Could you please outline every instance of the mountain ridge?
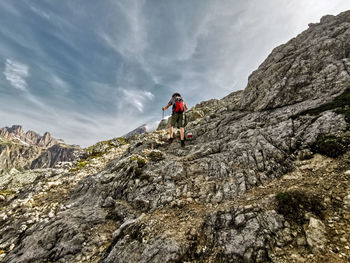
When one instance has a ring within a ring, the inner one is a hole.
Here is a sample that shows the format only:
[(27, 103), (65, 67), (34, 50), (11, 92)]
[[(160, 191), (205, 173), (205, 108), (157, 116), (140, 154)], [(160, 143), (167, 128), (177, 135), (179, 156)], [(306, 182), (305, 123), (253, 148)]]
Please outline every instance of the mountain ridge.
[(14, 125), (10, 127), (5, 127), (0, 129), (0, 172), (3, 173), (12, 169), (19, 169), (19, 170), (36, 168), (53, 167), (62, 162), (69, 162), (75, 160), (77, 154), (80, 149), (78, 146), (66, 144), (63, 140), (53, 138), (49, 132), (45, 132), (42, 136), (31, 130), (24, 132), (22, 126), (18, 125)]
[(49, 132), (45, 132), (42, 136), (35, 132), (31, 130), (26, 131), (25, 133), (21, 125), (14, 125), (10, 127), (5, 127), (0, 129), (0, 137), (7, 139), (13, 139), (18, 140), (19, 143), (21, 143), (34, 146), (45, 147), (50, 147), (56, 144), (64, 143), (64, 141), (60, 139), (57, 139), (53, 138)]

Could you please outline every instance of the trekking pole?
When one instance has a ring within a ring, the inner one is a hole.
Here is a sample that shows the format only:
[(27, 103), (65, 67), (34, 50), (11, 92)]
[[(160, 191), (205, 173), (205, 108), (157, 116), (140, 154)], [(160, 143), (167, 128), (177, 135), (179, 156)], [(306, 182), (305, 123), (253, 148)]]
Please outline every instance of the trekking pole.
[(164, 110), (162, 110), (162, 121), (164, 118)]

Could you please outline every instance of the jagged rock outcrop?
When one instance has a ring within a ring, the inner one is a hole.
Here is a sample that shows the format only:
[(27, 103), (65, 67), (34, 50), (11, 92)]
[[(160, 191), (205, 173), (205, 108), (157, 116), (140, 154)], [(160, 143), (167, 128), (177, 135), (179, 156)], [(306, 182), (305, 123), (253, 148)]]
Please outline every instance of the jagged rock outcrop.
[(32, 162), (30, 168), (32, 169), (48, 167), (53, 167), (57, 164), (63, 162), (70, 162), (76, 159), (77, 157), (77, 148), (70, 147), (66, 147), (61, 145), (54, 145), (42, 153), (38, 158), (33, 161)]
[(31, 146), (21, 145), (7, 141), (6, 143), (0, 143), (0, 173), (6, 171), (10, 170), (11, 168), (22, 169), (27, 168), (30, 164), (31, 160), (35, 159), (41, 154), (41, 149), (37, 147)]
[(70, 162), (76, 159), (79, 154), (80, 148), (77, 146), (71, 146), (66, 144), (61, 140), (53, 138), (48, 132), (45, 132), (43, 136), (31, 131), (24, 132), (22, 127), (18, 125), (13, 125), (11, 128), (7, 127), (0, 129), (0, 173), (6, 172), (13, 168), (21, 170), (25, 169), (44, 168), (53, 167), (62, 162)]
[(40, 135), (33, 131), (30, 131), (24, 132), (22, 127), (19, 125), (13, 125), (11, 128), (7, 127), (0, 129), (0, 137), (4, 139), (8, 139), (14, 141), (16, 141), (20, 143), (29, 145), (33, 146), (46, 147), (51, 147), (58, 144), (63, 143), (63, 141), (58, 139), (53, 138), (49, 132), (45, 132), (43, 136)]
[(249, 78), (248, 85), (243, 94), (244, 98), (239, 105), (241, 109), (257, 110), (272, 109), (289, 105), (294, 105), (298, 103), (307, 102), (309, 107), (313, 107), (331, 100), (340, 90), (344, 90), (349, 87), (350, 67), (349, 55), (350, 53), (350, 37), (348, 11), (336, 16), (328, 16), (321, 20), (321, 23), (310, 25), (310, 28), (288, 42), (284, 45), (277, 47)]
[(135, 135), (139, 135), (147, 132), (147, 126), (148, 125), (144, 124), (140, 126), (124, 135), (122, 137), (126, 138), (130, 138), (134, 136)]
[[(3, 262), (253, 262), (290, 262), (303, 260), (307, 262), (347, 262), (350, 256), (348, 243), (350, 239), (348, 201), (350, 180), (349, 169), (350, 76), (346, 71), (350, 61), (348, 49), (350, 34), (350, 10), (335, 17), (327, 16), (291, 41), (277, 48), (250, 78), (246, 90), (233, 93), (222, 99), (200, 103), (192, 111), (200, 114), (186, 126), (194, 140), (186, 142), (186, 147), (181, 148), (177, 139), (171, 145), (167, 141), (167, 130), (162, 130), (136, 136), (127, 140), (121, 138), (99, 143), (87, 150), (87, 154), (69, 170), (39, 170), (30, 183), (25, 182), (21, 174), (17, 175), (23, 186), (19, 192), (11, 193), (9, 180), (0, 200), (4, 210), (0, 212), (0, 246)], [(318, 154), (331, 154), (331, 158)]]

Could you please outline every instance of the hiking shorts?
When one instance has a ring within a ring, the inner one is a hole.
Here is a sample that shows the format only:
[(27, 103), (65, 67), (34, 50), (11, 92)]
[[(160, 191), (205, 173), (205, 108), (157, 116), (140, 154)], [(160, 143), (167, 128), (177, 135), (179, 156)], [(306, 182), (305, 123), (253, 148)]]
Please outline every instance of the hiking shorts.
[(179, 127), (184, 127), (183, 120), (183, 113), (173, 113), (172, 117), (171, 115), (170, 125), (174, 127), (181, 128)]

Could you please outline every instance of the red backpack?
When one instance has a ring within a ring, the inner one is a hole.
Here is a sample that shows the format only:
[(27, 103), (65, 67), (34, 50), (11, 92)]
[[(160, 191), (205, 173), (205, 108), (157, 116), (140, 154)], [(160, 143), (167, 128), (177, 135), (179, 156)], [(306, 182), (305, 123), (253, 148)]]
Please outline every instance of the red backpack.
[(173, 106), (173, 112), (178, 113), (183, 113), (184, 111), (184, 107), (183, 98), (181, 97), (175, 97), (175, 100)]

